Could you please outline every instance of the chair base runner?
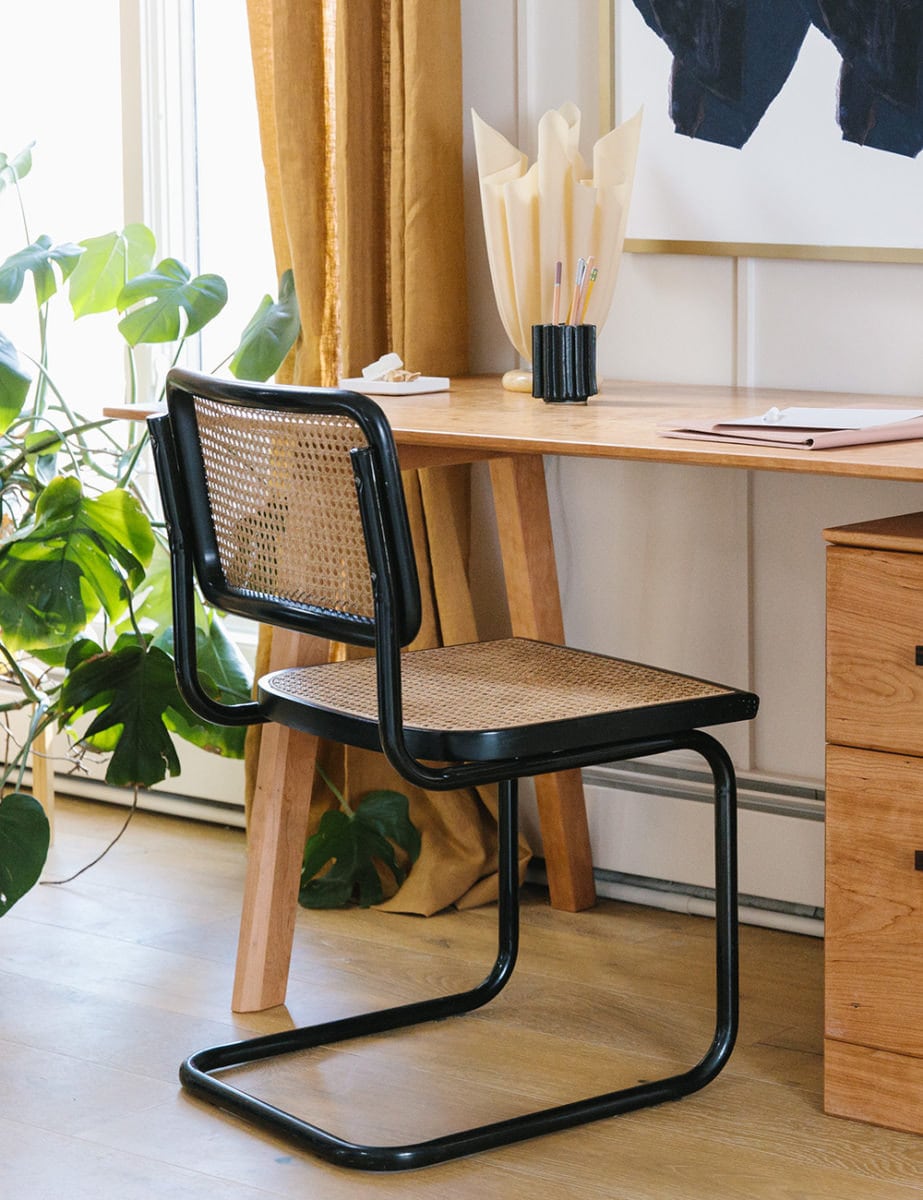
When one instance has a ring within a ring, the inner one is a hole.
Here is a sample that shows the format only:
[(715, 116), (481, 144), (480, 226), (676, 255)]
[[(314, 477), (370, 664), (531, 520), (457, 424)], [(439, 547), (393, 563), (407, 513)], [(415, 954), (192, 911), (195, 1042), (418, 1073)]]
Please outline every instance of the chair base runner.
[(513, 973), (518, 950), (519, 924), (516, 785), (513, 781), (500, 783), (498, 953), (493, 968), (478, 986), (455, 994), (202, 1050), (190, 1055), (180, 1067), (180, 1082), (193, 1094), (298, 1145), (335, 1164), (367, 1171), (396, 1171), (423, 1167), (679, 1098), (700, 1089), (716, 1077), (730, 1057), (737, 1033), (738, 997), (736, 791), (733, 769), (720, 744), (706, 734), (684, 735), (682, 744), (697, 750), (710, 764), (715, 781), (716, 1021), (713, 1041), (700, 1061), (684, 1073), (420, 1142), (393, 1146), (373, 1146), (347, 1141), (234, 1087), (215, 1073), (279, 1055), (406, 1027), (471, 1011), (496, 997)]

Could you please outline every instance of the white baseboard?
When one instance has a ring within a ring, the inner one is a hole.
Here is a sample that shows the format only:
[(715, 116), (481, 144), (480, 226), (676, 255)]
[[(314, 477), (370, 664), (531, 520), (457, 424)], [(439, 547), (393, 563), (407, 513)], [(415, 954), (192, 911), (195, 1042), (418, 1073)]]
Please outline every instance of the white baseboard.
[[(598, 894), (688, 912), (713, 913), (713, 856), (711, 786), (708, 775), (689, 767), (646, 763), (629, 763), (583, 771), (596, 883)], [(821, 936), (823, 929), (824, 839), (822, 788), (743, 773), (739, 777), (739, 883), (742, 921)], [(525, 805), (524, 826), (534, 847), (541, 849), (540, 829), (533, 809)]]
[[(713, 914), (712, 815), (710, 778), (699, 770), (669, 763), (627, 763), (583, 771), (597, 891), (602, 896), (702, 915)], [(739, 833), (741, 918), (744, 922), (819, 936), (823, 933), (824, 805), (821, 787), (741, 773), (739, 777)], [(243, 828), (243, 765), (192, 751), (193, 761), (177, 780), (141, 793), (140, 808)], [(130, 789), (110, 788), (99, 778), (57, 775), (56, 788), (61, 793), (127, 805), (133, 800)], [(529, 877), (544, 882), (540, 829), (528, 786), (524, 786), (523, 826), (538, 857)], [(201, 770), (203, 758), (209, 769), (207, 777)]]
[[(243, 799), (230, 801), (180, 793), (161, 787), (155, 789), (142, 789), (139, 795), (138, 806), (140, 810), (171, 815), (238, 828), (245, 828), (245, 817)], [(135, 795), (131, 789), (111, 786), (98, 779), (71, 775), (57, 775), (55, 783), (56, 792), (62, 795), (129, 807)]]

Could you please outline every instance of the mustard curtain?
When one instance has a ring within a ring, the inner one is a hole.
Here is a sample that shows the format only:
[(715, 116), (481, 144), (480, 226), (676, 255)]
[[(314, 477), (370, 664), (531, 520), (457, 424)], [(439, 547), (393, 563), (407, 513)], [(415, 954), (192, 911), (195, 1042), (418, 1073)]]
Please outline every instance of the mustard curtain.
[[(332, 385), (388, 351), (397, 350), (409, 370), (449, 376), (465, 372), (467, 337), (462, 178), (461, 41), (459, 0), (247, 0), (264, 163), (278, 271), (293, 269), (304, 331), (280, 377), (301, 384)], [(410, 796), (411, 818), (424, 835), (421, 855), (403, 886), (383, 907), (427, 915), (455, 902), (465, 907), (495, 898), (496, 804), (493, 788), (429, 795), (408, 786), (379, 755), (325, 745), (319, 753), (324, 766), (353, 802), (370, 789), (389, 786)], [(404, 479), (424, 599), (424, 621), (416, 647), (476, 640), (477, 633), (466, 573), (469, 544), (467, 467), (405, 472)], [(312, 796), (312, 820), (331, 802), (317, 779)], [(251, 739), (247, 765), (252, 779), (259, 735)], [(522, 842), (519, 857), (524, 870), (530, 851)], [(266, 635), (260, 643), (264, 662), (268, 651)]]

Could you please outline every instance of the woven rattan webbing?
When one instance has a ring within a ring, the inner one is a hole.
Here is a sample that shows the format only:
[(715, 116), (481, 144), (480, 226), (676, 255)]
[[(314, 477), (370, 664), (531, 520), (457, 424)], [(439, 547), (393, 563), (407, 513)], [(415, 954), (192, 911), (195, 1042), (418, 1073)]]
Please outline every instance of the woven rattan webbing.
[(370, 575), (349, 450), (368, 444), (358, 424), (343, 415), (319, 415), (229, 406), (196, 396), (195, 403), (208, 490), (222, 569), (230, 586), (250, 594), (370, 618), (374, 615)]
[[(402, 675), (405, 724), (411, 727), (452, 731), (507, 728), (730, 694), (734, 690), (656, 668), (521, 638), (414, 652), (403, 656)], [(273, 692), (300, 698), (333, 710), (376, 719), (377, 707), (374, 659), (370, 658), (310, 668), (294, 668), (272, 673), (263, 682)]]

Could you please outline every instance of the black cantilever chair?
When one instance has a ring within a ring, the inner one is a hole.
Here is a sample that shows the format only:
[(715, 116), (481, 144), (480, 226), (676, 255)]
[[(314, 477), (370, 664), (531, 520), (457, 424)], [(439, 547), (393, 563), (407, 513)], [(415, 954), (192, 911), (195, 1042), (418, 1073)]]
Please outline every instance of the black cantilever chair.
[[(346, 391), (245, 384), (174, 370), (168, 378), (167, 412), (149, 420), (172, 551), (176, 668), (181, 689), (193, 709), (216, 723), (282, 722), (297, 729), (384, 753), (404, 779), (431, 791), (496, 781), (499, 786), (499, 930), (496, 962), (481, 983), (462, 992), (201, 1050), (181, 1064), (183, 1086), (206, 1100), (341, 1165), (379, 1171), (419, 1167), (681, 1097), (710, 1083), (730, 1057), (737, 1030), (736, 792), (733, 767), (723, 747), (700, 727), (753, 718), (759, 701), (750, 693), (629, 661), (518, 638), (410, 652), (404, 650), (421, 622), (419, 591), (395, 447), (385, 415), (371, 399)], [(517, 779), (524, 776), (656, 754), (679, 748), (694, 750), (706, 760), (714, 779), (716, 890), (716, 1010), (714, 1038), (699, 1062), (680, 1074), (416, 1143), (370, 1146), (349, 1142), (234, 1086), (228, 1069), (276, 1056), (464, 1013), (493, 1000), (512, 975), (518, 947)], [(193, 619), (194, 578), (208, 603), (266, 623), (375, 649), (372, 657), (273, 672), (259, 681), (257, 700), (225, 706), (206, 693), (197, 676)]]

